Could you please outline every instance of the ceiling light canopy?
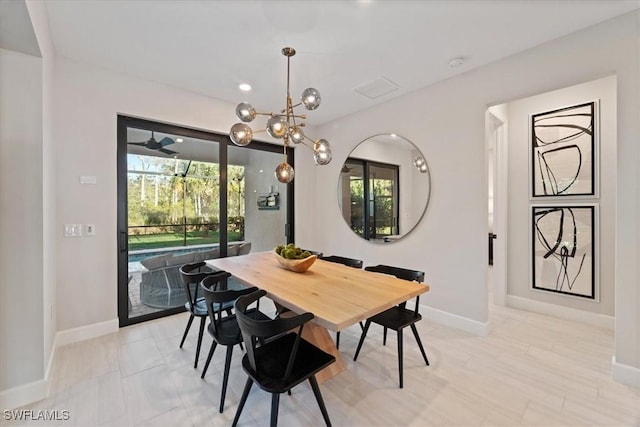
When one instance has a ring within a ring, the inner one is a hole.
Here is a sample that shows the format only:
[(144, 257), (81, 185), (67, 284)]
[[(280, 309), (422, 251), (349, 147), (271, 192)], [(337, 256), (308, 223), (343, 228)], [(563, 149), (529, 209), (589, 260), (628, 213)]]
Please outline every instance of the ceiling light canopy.
[(303, 91), (299, 102), (294, 105), (290, 93), (290, 58), (295, 55), (295, 49), (288, 47), (282, 48), (282, 54), (287, 57), (287, 88), (286, 107), (279, 112), (273, 112), (267, 113), (257, 112), (251, 104), (242, 101), (236, 108), (236, 116), (242, 121), (231, 126), (230, 137), (233, 143), (239, 146), (245, 146), (252, 141), (254, 132), (248, 124), (255, 119), (257, 115), (264, 115), (269, 117), (266, 123), (266, 128), (256, 132), (265, 131), (274, 138), (283, 140), (284, 148), (284, 161), (275, 169), (275, 176), (281, 183), (290, 183), (294, 178), (295, 173), (292, 166), (287, 163), (287, 148), (292, 144), (301, 144), (313, 150), (315, 163), (319, 165), (326, 165), (331, 161), (332, 155), (329, 143), (326, 139), (313, 140), (306, 136), (303, 131), (305, 123), (301, 121), (306, 119), (306, 114), (294, 114), (294, 108), (302, 105), (308, 110), (314, 110), (318, 108), (321, 102), (321, 96), (318, 90), (314, 88), (308, 88)]

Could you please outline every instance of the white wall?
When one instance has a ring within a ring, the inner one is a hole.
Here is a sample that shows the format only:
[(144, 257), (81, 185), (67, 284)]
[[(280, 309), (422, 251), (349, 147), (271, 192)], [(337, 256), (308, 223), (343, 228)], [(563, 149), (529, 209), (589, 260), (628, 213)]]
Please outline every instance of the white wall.
[(0, 348), (0, 391), (44, 379), (43, 290), (43, 159), (42, 62), (40, 58), (0, 49), (0, 146), (0, 236)]
[(16, 2), (17, 9), (27, 12), (5, 18), (14, 20), (14, 24), (32, 28), (37, 40), (36, 49), (29, 49), (25, 53), (39, 56), (29, 56), (21, 53), (5, 51), (0, 52), (0, 91), (1, 95), (0, 137), (0, 244), (0, 408), (15, 407), (46, 396), (48, 375), (53, 358), (56, 328), (55, 235), (55, 191), (52, 120), (54, 61), (55, 52), (51, 40), (44, 4), (28, 0), (21, 8)]
[[(245, 198), (246, 202), (245, 215), (245, 240), (252, 243), (252, 252), (273, 250), (277, 245), (286, 243), (285, 231), (287, 198), (286, 185), (279, 182), (276, 178), (274, 172), (274, 166), (282, 162), (282, 154), (254, 150), (249, 153), (249, 159), (245, 171)], [(258, 196), (267, 194), (272, 190), (279, 193), (279, 210), (259, 210), (257, 204)]]
[[(617, 172), (616, 248), (616, 362), (640, 368), (640, 315), (639, 229), (640, 215), (638, 205), (640, 184), (637, 171), (639, 162), (638, 129), (639, 24), (640, 14), (636, 11), (437, 84), (395, 100), (334, 122), (320, 128), (323, 135), (333, 140), (334, 162), (318, 172), (317, 186), (318, 228), (327, 231), (316, 236), (316, 247), (326, 253), (357, 254), (368, 264), (385, 262), (424, 270), (431, 290), (423, 300), (428, 306), (481, 323), (487, 322), (487, 181), (485, 163), (485, 111), (488, 106), (566, 87), (616, 73), (617, 77), (618, 165)], [(392, 245), (380, 246), (369, 244), (348, 232), (335, 205), (335, 190), (340, 168), (351, 149), (360, 141), (372, 134), (396, 132), (412, 140), (426, 156), (431, 170), (432, 192), (429, 208), (421, 224), (406, 238)]]
[[(612, 76), (590, 82), (508, 103), (509, 143), (508, 156), (509, 207), (508, 226), (508, 294), (543, 302), (606, 315), (614, 315), (615, 289), (615, 236), (616, 146), (617, 141), (616, 120), (616, 76)], [(597, 130), (599, 137), (599, 153), (595, 156), (599, 161), (599, 199), (591, 198), (553, 200), (549, 203), (588, 203), (599, 202), (599, 245), (596, 256), (596, 262), (599, 267), (600, 295), (600, 302), (570, 297), (553, 293), (530, 290), (530, 238), (531, 234), (530, 215), (530, 203), (546, 203), (546, 201), (529, 200), (530, 185), (529, 128), (528, 123), (529, 115), (577, 104), (589, 102), (599, 99), (600, 111), (600, 118)]]
[(55, 341), (57, 312), (56, 289), (56, 236), (58, 229), (56, 218), (55, 153), (53, 135), (53, 116), (55, 61), (55, 51), (51, 37), (45, 5), (41, 2), (29, 0), (26, 3), (42, 56), (42, 173), (43, 185), (43, 223), (42, 240), (43, 262), (42, 276), (43, 294), (43, 327), (45, 378), (47, 379), (53, 358)]

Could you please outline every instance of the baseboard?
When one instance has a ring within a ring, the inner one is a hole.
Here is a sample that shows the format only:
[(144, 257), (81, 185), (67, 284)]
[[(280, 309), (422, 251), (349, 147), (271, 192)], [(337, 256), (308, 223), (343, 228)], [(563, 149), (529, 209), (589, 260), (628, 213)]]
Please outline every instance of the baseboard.
[(59, 331), (56, 333), (55, 342), (56, 346), (62, 346), (73, 343), (78, 342), (97, 337), (118, 331), (119, 325), (118, 318), (107, 321), (93, 324), (75, 328)]
[(519, 297), (511, 295), (507, 295), (506, 300), (508, 308), (510, 307), (533, 312), (552, 316), (583, 323), (607, 329), (613, 331), (615, 327), (615, 318), (611, 316), (574, 309), (563, 306), (533, 300), (526, 298)]
[(479, 336), (487, 336), (489, 333), (489, 322), (480, 322), (464, 317), (427, 306), (421, 305), (421, 312), (423, 316), (438, 323), (451, 327), (463, 330), (472, 334)]
[(612, 363), (613, 379), (616, 381), (633, 387), (640, 388), (640, 368), (635, 367), (623, 364), (617, 362), (614, 355), (612, 358)]
[(53, 346), (45, 371), (44, 379), (38, 380), (9, 389), (0, 391), (0, 410), (14, 409), (46, 398), (48, 394), (50, 382), (49, 379), (56, 355), (56, 351), (57, 347), (93, 338), (118, 331), (119, 325), (118, 318), (107, 321), (57, 332), (54, 341)]
[(0, 409), (5, 410), (14, 409), (43, 399), (47, 397), (48, 389), (48, 382), (45, 380), (38, 380), (30, 383), (24, 384), (10, 389), (4, 390), (0, 392)]
[(56, 334), (54, 338), (54, 340), (51, 351), (50, 357), (45, 370), (45, 374), (44, 379), (47, 385), (47, 397), (48, 395), (51, 383), (50, 382), (50, 376), (55, 358), (58, 345), (57, 343), (58, 341), (58, 335)]

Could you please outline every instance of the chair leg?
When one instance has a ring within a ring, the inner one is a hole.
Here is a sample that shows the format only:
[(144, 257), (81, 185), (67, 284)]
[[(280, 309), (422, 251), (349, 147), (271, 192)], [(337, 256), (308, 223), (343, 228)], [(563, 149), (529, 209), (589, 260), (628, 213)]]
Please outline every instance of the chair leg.
[(426, 353), (424, 349), (420, 338), (417, 331), (415, 324), (411, 324), (411, 328), (420, 350), (427, 366), (429, 366), (429, 362)]
[(276, 427), (277, 425), (278, 414), (280, 393), (272, 393), (271, 413), (270, 426), (272, 427)]
[(340, 339), (340, 331), (336, 332), (336, 348), (339, 349)]
[(204, 379), (206, 373), (213, 355), (215, 350), (217, 346), (217, 342), (214, 340), (211, 345), (209, 353), (204, 367), (203, 371), (201, 375), (201, 379)]
[(355, 362), (357, 358), (363, 343), (366, 337), (367, 332), (372, 321), (368, 320), (366, 322), (357, 348), (353, 359)]
[(383, 345), (386, 345), (387, 337), (387, 327), (384, 327), (383, 332)]
[(232, 358), (233, 350), (233, 346), (227, 346), (223, 379), (222, 389), (220, 401), (220, 405), (219, 412), (221, 413), (223, 412), (224, 404), (226, 393), (231, 362)]
[(309, 379), (312, 389), (317, 401), (319, 406), (325, 422), (328, 427), (331, 427), (331, 423), (319, 388), (315, 375), (312, 375)]
[(234, 419), (232, 423), (232, 427), (236, 426), (239, 420), (241, 413), (246, 402), (248, 396), (253, 384), (253, 380), (249, 377), (248, 377), (242, 394), (241, 399), (238, 405)]
[(179, 348), (182, 348), (185, 340), (188, 334), (188, 332), (194, 319), (194, 315), (190, 313), (190, 317), (186, 326), (182, 339), (180, 343)]
[(194, 368), (197, 368), (200, 350), (203, 337), (204, 330), (205, 324), (205, 317), (201, 317), (199, 332), (194, 365)]
[(403, 388), (403, 329), (399, 329), (397, 332), (397, 338), (398, 356), (399, 378), (399, 388)]

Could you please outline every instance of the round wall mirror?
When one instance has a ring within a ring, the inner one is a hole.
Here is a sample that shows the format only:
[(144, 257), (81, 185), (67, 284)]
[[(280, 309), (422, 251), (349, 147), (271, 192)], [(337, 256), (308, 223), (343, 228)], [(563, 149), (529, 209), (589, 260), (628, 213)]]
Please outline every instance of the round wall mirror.
[(391, 243), (405, 236), (415, 228), (425, 213), (429, 201), (431, 184), (429, 170), (424, 156), (412, 142), (394, 134), (381, 134), (367, 138), (355, 147), (343, 164), (338, 185), (338, 201), (342, 216), (352, 231), (364, 239), (378, 243)]

